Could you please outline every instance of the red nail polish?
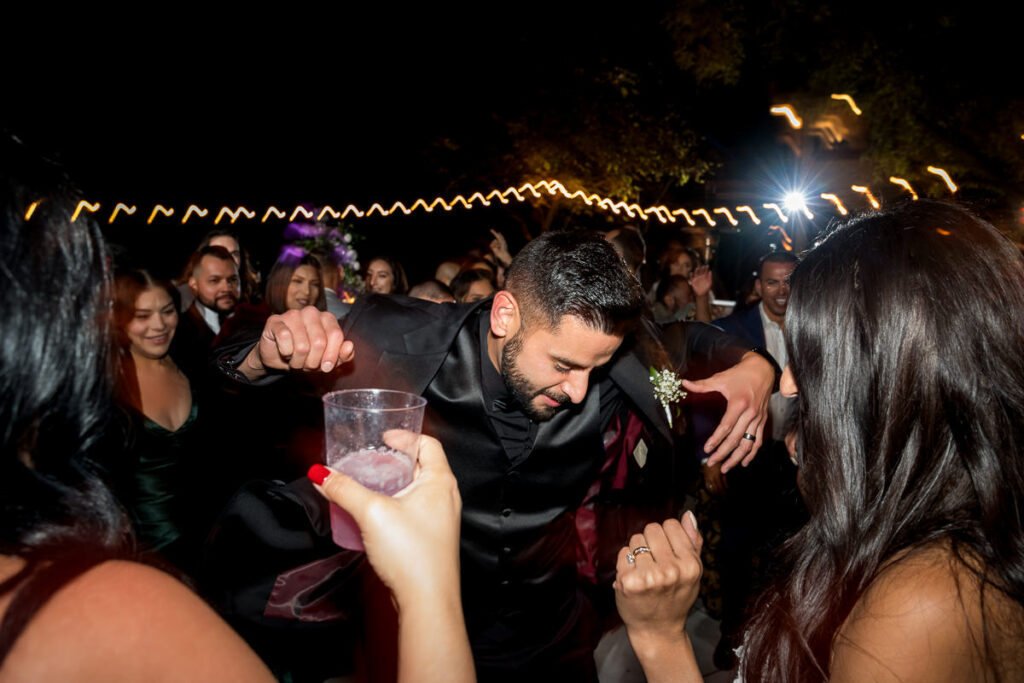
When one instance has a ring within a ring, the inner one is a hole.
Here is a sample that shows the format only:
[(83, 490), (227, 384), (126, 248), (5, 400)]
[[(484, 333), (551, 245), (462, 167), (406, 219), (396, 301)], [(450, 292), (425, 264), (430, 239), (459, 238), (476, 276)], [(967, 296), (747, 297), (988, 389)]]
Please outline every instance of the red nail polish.
[(322, 485), (323, 481), (332, 473), (329, 469), (322, 465), (318, 464), (314, 464), (308, 469), (307, 476), (315, 485)]

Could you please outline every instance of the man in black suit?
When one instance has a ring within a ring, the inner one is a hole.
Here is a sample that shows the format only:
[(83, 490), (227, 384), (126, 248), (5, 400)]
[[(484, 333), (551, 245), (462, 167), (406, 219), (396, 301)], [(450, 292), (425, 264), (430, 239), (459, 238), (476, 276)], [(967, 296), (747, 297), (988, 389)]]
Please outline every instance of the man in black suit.
[[(280, 369), (333, 370), (342, 362), (334, 388), (383, 387), (419, 393), (429, 400), (423, 430), (442, 441), (463, 497), (462, 548), (463, 595), (468, 628), (481, 680), (509, 680), (530, 677), (594, 680), (593, 649), (596, 640), (588, 602), (576, 587), (576, 534), (572, 516), (604, 463), (603, 429), (625, 403), (645, 420), (652, 462), (668, 456), (672, 439), (665, 409), (654, 396), (648, 370), (653, 358), (638, 348), (633, 331), (642, 307), (643, 291), (608, 244), (593, 235), (552, 232), (528, 244), (509, 269), (505, 289), (483, 304), (442, 307), (397, 296), (362, 297), (343, 322), (344, 334), (330, 315), (306, 308), (269, 319), (257, 344), (218, 354), (252, 382)], [(685, 388), (699, 392), (720, 391), (729, 401), (729, 410), (709, 443), (717, 461), (729, 457), (730, 466), (754, 456), (777, 369), (742, 341), (702, 325), (674, 330), (683, 357), (716, 357), (732, 368)], [(631, 348), (619, 351), (626, 338)]]

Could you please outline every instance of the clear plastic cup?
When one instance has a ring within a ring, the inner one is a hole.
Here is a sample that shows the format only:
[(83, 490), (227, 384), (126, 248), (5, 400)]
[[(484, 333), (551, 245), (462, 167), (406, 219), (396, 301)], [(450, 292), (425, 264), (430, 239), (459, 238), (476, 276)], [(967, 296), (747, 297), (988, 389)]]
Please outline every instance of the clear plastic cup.
[[(325, 458), (328, 466), (352, 477), (368, 488), (391, 496), (409, 484), (412, 479), (426, 401), (420, 396), (404, 392), (379, 389), (357, 389), (332, 392), (323, 397), (325, 424)], [(333, 502), (330, 506), (333, 541), (339, 546), (355, 550), (364, 550), (361, 534), (355, 520)]]

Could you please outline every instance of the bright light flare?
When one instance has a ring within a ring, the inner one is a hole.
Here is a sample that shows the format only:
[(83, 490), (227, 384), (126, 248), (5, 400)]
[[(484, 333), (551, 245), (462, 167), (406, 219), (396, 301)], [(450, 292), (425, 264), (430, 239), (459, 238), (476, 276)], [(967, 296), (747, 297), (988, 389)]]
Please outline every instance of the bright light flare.
[(893, 176), (889, 178), (889, 181), (906, 189), (911, 195), (913, 200), (916, 201), (920, 198), (919, 197), (907, 180)]
[(862, 110), (858, 108), (853, 98), (848, 94), (836, 94), (834, 93), (830, 95), (831, 99), (846, 102), (855, 115), (859, 116), (862, 114)]
[(814, 218), (813, 213), (808, 209), (804, 195), (802, 193), (793, 191), (786, 194), (783, 200), (783, 207), (791, 214), (798, 212), (803, 213), (809, 220)]
[(789, 105), (778, 105), (770, 108), (770, 113), (774, 115), (785, 116), (790, 124), (795, 129), (800, 129), (802, 126), (802, 121), (796, 114), (794, 109)]
[(850, 187), (854, 191), (865, 195), (871, 205), (875, 210), (880, 209), (880, 204), (867, 187), (863, 186), (854, 185)]
[(839, 213), (844, 216), (848, 215), (848, 211), (837, 195), (830, 193), (822, 193), (820, 197), (833, 203)]
[(932, 166), (928, 166), (927, 171), (939, 176), (944, 181), (951, 193), (957, 193), (958, 187), (952, 180), (947, 172), (943, 169)]

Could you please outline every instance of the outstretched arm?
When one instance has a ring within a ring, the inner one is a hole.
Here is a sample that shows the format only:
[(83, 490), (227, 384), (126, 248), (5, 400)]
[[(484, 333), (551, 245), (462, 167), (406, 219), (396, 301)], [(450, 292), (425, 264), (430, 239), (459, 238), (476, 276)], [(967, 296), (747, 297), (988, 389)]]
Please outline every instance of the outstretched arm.
[[(662, 524), (648, 524), (643, 534), (635, 534), (630, 540), (630, 546), (620, 549), (614, 586), (618, 611), (627, 629), (627, 635), (649, 682), (656, 683), (662, 681), (682, 682), (703, 680), (685, 628), (686, 618), (697, 596), (701, 573), (700, 550), (702, 543), (692, 512), (686, 512), (682, 522), (671, 519)], [(649, 551), (633, 552), (646, 547)]]
[(763, 431), (767, 417), (770, 397), (775, 384), (776, 374), (775, 366), (755, 351), (747, 351), (737, 364), (706, 379), (697, 381), (683, 380), (685, 390), (697, 393), (719, 392), (727, 401), (726, 411), (717, 428), (705, 444), (704, 451), (710, 454), (708, 465), (722, 463), (721, 470), (723, 474), (741, 462), (745, 467), (751, 461), (763, 442)]
[(462, 610), (459, 571), (459, 538), (461, 501), (455, 479), (448, 465), (440, 443), (429, 437), (420, 437), (419, 458), (413, 482), (393, 497), (370, 491), (348, 476), (318, 465), (311, 467), (309, 476), (323, 495), (349, 512), (359, 525), (368, 558), (380, 578), (394, 593), (399, 613), (399, 681), (469, 682), (476, 679)]

